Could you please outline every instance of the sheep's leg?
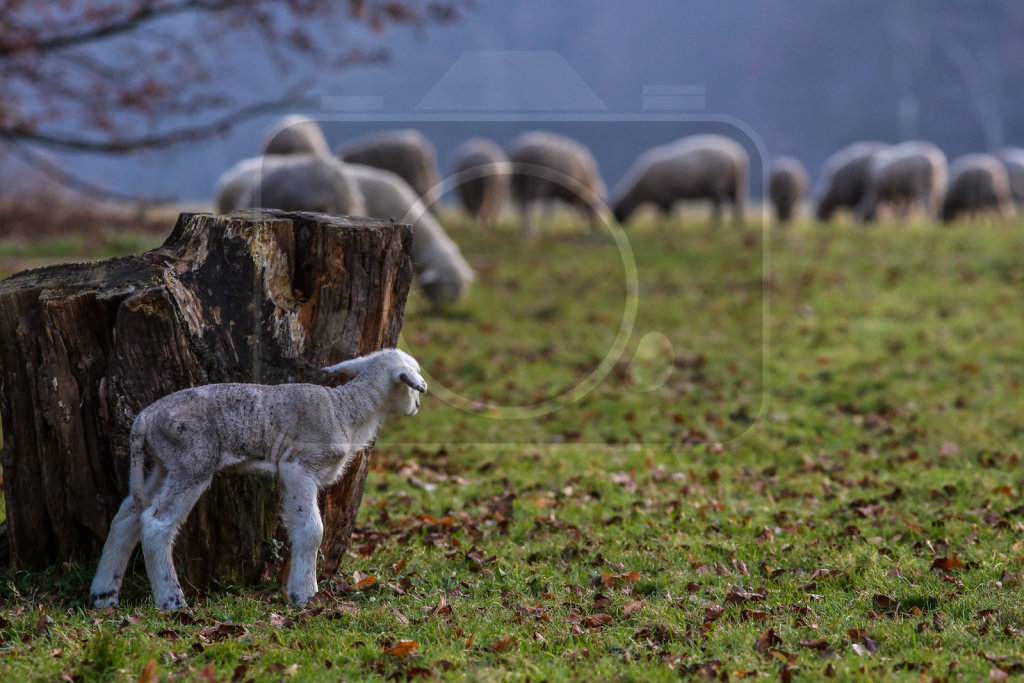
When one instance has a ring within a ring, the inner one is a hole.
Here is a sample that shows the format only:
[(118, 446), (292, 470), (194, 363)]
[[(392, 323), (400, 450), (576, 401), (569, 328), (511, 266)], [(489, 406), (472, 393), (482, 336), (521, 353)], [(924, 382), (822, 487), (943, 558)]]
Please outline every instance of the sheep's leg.
[(518, 205), (522, 228), (524, 234), (528, 237), (533, 234), (533, 226), (531, 220), (531, 210), (530, 203), (525, 201), (520, 201)]
[(186, 605), (173, 563), (173, 541), (181, 525), (201, 495), (210, 484), (211, 478), (191, 484), (178, 483), (169, 474), (159, 493), (154, 497), (153, 502), (141, 515), (141, 535), (146, 567), (157, 608), (164, 611), (179, 609)]
[(127, 565), (135, 546), (139, 543), (141, 531), (140, 518), (142, 511), (132, 495), (125, 498), (113, 520), (104, 546), (99, 564), (90, 589), (90, 596), (95, 608), (116, 607), (119, 603), (118, 597)]
[(722, 221), (723, 206), (723, 201), (721, 197), (716, 195), (712, 199), (712, 204), (710, 220), (711, 224), (718, 227)]
[(317, 479), (299, 465), (290, 463), (281, 465), (279, 472), (283, 489), (283, 519), (288, 530), (291, 546), (291, 565), (287, 588), (290, 600), (297, 605), (304, 605), (318, 590), (316, 575), (316, 561), (323, 534), (323, 526), (317, 502), (318, 485)]

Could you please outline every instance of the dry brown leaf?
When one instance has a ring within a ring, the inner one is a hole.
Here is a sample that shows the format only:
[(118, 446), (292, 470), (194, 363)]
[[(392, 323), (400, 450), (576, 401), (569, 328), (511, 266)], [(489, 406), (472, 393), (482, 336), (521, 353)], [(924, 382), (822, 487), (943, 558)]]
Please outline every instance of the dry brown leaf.
[[(352, 587), (358, 590), (364, 590), (377, 584), (378, 580), (375, 575), (364, 575), (363, 578), (359, 578)], [(356, 574), (360, 574), (358, 571)]]
[(395, 644), (388, 648), (384, 649), (384, 653), (400, 659), (408, 656), (419, 648), (418, 642), (414, 640), (400, 640)]
[(505, 652), (514, 648), (515, 642), (511, 637), (506, 635), (491, 643), (488, 648), (497, 652)]
[(596, 629), (601, 628), (613, 621), (613, 617), (606, 613), (599, 613), (589, 616), (583, 619), (583, 624), (589, 628)]
[(646, 601), (642, 600), (636, 600), (626, 604), (623, 608), (624, 615), (628, 616), (633, 614), (639, 611), (647, 605)]
[(955, 557), (944, 557), (940, 558), (936, 558), (931, 565), (931, 569), (937, 569), (941, 571), (948, 572), (959, 569), (963, 569), (967, 567), (962, 561)]
[(147, 662), (142, 672), (137, 680), (137, 683), (154, 683), (158, 680), (156, 672), (157, 672), (157, 662), (155, 658), (151, 658)]

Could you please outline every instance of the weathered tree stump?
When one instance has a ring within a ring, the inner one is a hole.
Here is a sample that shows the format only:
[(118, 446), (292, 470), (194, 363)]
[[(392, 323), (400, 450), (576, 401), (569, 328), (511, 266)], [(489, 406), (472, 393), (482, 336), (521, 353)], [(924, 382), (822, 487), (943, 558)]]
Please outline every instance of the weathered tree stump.
[[(3, 464), (11, 566), (37, 568), (66, 560), (96, 560), (111, 520), (128, 489), (128, 435), (137, 412), (158, 398), (185, 387), (216, 382), (255, 382), (324, 381), (318, 368), (397, 343), (412, 273), (409, 252), (412, 231), (406, 226), (381, 221), (273, 211), (239, 211), (226, 216), (182, 213), (172, 234), (160, 248), (145, 254), (86, 264), (60, 265), (18, 273), (0, 284), (0, 412), (3, 423)], [(273, 480), (253, 474), (219, 474), (191, 514), (176, 543), (176, 558), (188, 583), (203, 586), (212, 580), (248, 584), (259, 579), (269, 538), (274, 538), (278, 523), (278, 501)], [(322, 548), (328, 569), (337, 568), (348, 546), (368, 469), (365, 452), (344, 478), (321, 497), (326, 530)]]

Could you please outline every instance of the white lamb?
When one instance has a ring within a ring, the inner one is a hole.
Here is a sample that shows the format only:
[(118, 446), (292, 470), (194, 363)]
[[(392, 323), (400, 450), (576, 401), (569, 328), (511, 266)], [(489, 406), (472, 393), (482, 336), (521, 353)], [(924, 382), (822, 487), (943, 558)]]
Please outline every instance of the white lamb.
[[(215, 384), (180, 390), (155, 402), (139, 413), (130, 432), (131, 462), (130, 492), (113, 520), (91, 588), (91, 596), (97, 608), (116, 606), (127, 562), (140, 539), (156, 606), (165, 611), (186, 606), (172, 561), (173, 540), (181, 524), (217, 472), (224, 470), (265, 472), (278, 476), (282, 485), (283, 519), (290, 536), (292, 557), (287, 589), (292, 602), (301, 606), (317, 592), (316, 558), (324, 530), (317, 503), (318, 491), (340, 479), (357, 453), (371, 445), (383, 420), (390, 415), (416, 415), (420, 405), (419, 394), (428, 390), (416, 360), (398, 349), (387, 349), (325, 368), (325, 372), (355, 375), (347, 384), (334, 388), (310, 384), (257, 385), (253, 384)], [(148, 455), (153, 465), (147, 473), (143, 468)]]

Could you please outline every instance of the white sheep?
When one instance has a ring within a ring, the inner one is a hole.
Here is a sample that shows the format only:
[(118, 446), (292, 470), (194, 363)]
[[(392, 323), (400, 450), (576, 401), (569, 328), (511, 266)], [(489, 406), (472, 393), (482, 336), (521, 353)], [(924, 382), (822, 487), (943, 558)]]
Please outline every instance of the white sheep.
[(412, 252), (412, 263), (419, 284), (433, 305), (455, 302), (465, 294), (474, 278), (473, 270), (466, 261), (457, 245), (448, 235), (414, 190), (395, 173), (366, 165), (347, 163), (346, 166), (364, 200), (368, 216), (410, 223), (413, 229)]
[[(318, 491), (340, 479), (356, 454), (372, 444), (383, 420), (390, 415), (415, 415), (420, 407), (419, 394), (428, 390), (416, 360), (398, 349), (387, 349), (325, 368), (325, 372), (353, 375), (354, 379), (336, 389), (312, 384), (214, 384), (182, 390), (160, 399), (141, 411), (134, 421), (130, 436), (131, 458), (130, 491), (113, 520), (90, 591), (96, 609), (116, 605), (130, 555), (140, 540), (156, 606), (165, 611), (186, 606), (172, 561), (173, 542), (179, 527), (217, 472), (224, 470), (261, 472), (276, 475), (281, 482), (283, 517), (291, 542), (291, 567), (287, 587), (290, 600), (300, 606), (317, 593), (316, 558), (324, 530), (318, 506)], [(153, 465), (147, 473), (144, 468), (147, 456)]]
[(712, 202), (712, 222), (719, 223), (723, 203), (728, 202), (732, 204), (734, 223), (742, 224), (746, 198), (749, 163), (748, 154), (740, 144), (726, 136), (707, 134), (690, 136), (649, 149), (639, 156), (613, 193), (611, 203), (616, 219), (623, 224), (640, 205), (651, 204), (659, 208), (663, 215), (668, 215), (678, 200), (707, 199)]
[(863, 199), (868, 184), (872, 157), (877, 153), (888, 148), (889, 144), (876, 141), (860, 141), (849, 145), (834, 153), (824, 163), (819, 181), (814, 193), (816, 200), (815, 213), (817, 220), (824, 222), (830, 220), (837, 210), (844, 209), (854, 211)]
[(292, 114), (282, 118), (267, 131), (261, 149), (261, 155), (315, 154), (323, 156), (330, 155), (330, 150), (320, 125), (314, 120), (300, 114)]
[(226, 171), (218, 178), (214, 192), (214, 205), (218, 214), (225, 214), (242, 207), (241, 202), (248, 194), (252, 186), (261, 180), (262, 176), (275, 168), (288, 157), (282, 156), (263, 156), (243, 159)]
[[(267, 156), (252, 161), (251, 166), (241, 168), (243, 177), (227, 182), (233, 190), (236, 185), (247, 184), (246, 190), (238, 194), (237, 202), (228, 209), (261, 207), (293, 211), (307, 211), (341, 215), (366, 215), (365, 202), (348, 169), (348, 165), (333, 157), (308, 154)], [(218, 206), (222, 203), (218, 197)]]
[(400, 129), (376, 132), (347, 142), (338, 147), (337, 154), (343, 161), (388, 170), (402, 177), (426, 202), (428, 206), (433, 206), (441, 196), (443, 186), (434, 146), (423, 134), (414, 129)]
[(916, 207), (929, 219), (935, 218), (943, 202), (946, 189), (948, 172), (946, 155), (938, 147), (928, 141), (907, 141), (880, 150), (871, 155), (864, 194), (856, 209), (857, 216), (864, 222), (877, 221), (879, 208), (884, 205), (891, 206), (906, 214)]
[(773, 159), (770, 164), (768, 187), (768, 196), (775, 209), (778, 223), (787, 223), (792, 219), (809, 186), (809, 176), (804, 166), (798, 159), (788, 156), (781, 156)]
[(996, 151), (995, 154), (1003, 163), (1006, 168), (1014, 201), (1019, 205), (1024, 206), (1024, 148), (1018, 147), (1008, 147)]
[(510, 142), (507, 149), (511, 167), (511, 192), (520, 214), (523, 231), (528, 235), (532, 233), (531, 209), (538, 201), (559, 200), (577, 209), (589, 219), (592, 228), (596, 228), (603, 214), (603, 202), (607, 189), (601, 178), (596, 160), (590, 150), (579, 142), (564, 135), (546, 131), (528, 131), (518, 136)]
[(475, 220), (493, 226), (502, 204), (509, 198), (509, 160), (503, 149), (491, 140), (480, 138), (470, 138), (462, 143), (454, 152), (453, 170), (456, 193), (464, 208)]

